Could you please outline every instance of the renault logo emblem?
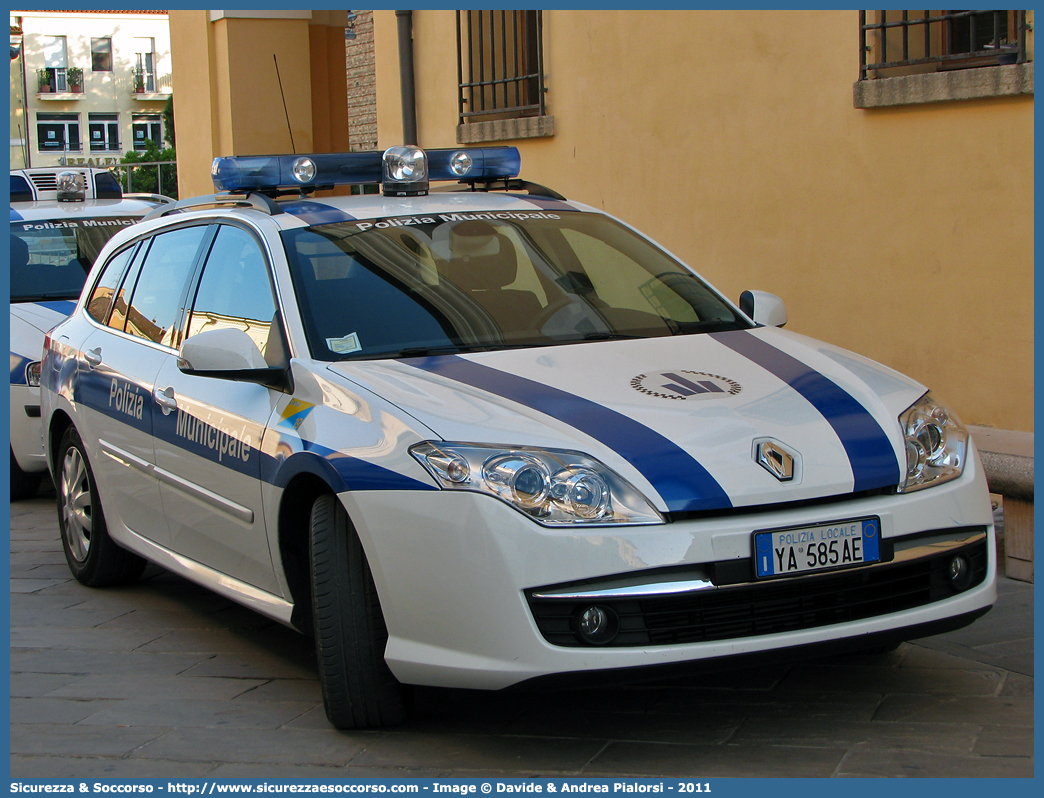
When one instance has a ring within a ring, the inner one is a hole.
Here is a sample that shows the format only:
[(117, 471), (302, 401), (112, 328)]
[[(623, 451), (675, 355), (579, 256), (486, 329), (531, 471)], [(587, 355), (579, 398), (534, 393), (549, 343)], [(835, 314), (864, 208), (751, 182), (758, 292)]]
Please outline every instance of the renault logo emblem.
[(765, 439), (756, 442), (755, 449), (755, 458), (758, 463), (781, 482), (791, 481), (794, 477), (795, 457), (789, 452), (777, 441)]

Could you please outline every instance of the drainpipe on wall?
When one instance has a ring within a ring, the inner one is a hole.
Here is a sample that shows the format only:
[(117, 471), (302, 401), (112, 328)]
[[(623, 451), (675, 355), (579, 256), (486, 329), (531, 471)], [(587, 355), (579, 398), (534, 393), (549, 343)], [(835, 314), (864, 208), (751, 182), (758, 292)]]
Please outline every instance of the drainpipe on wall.
[(417, 145), (416, 100), (414, 74), (412, 27), (412, 10), (395, 10), (397, 21), (399, 59), (403, 128), (403, 145)]

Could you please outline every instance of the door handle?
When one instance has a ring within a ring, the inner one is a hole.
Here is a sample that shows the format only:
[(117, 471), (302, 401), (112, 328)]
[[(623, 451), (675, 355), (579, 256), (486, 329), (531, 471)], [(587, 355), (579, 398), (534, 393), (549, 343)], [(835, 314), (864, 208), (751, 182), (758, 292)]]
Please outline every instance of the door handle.
[(156, 388), (153, 393), (155, 401), (159, 404), (164, 415), (168, 415), (178, 407), (173, 388), (169, 387), (162, 389)]
[(102, 358), (101, 347), (98, 347), (93, 350), (84, 351), (84, 358), (87, 363), (89, 369), (93, 369), (102, 363)]

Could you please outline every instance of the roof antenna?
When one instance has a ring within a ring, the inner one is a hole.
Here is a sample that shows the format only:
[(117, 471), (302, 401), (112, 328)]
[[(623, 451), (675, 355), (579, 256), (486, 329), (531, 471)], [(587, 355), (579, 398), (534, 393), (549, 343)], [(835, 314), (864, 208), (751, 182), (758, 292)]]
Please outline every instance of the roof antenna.
[(296, 154), (296, 149), (293, 138), (288, 112), (286, 106), (285, 97), (281, 81), (276, 54), (274, 52), (273, 57), (279, 86), (288, 128), (291, 143), (291, 147), (293, 154)]

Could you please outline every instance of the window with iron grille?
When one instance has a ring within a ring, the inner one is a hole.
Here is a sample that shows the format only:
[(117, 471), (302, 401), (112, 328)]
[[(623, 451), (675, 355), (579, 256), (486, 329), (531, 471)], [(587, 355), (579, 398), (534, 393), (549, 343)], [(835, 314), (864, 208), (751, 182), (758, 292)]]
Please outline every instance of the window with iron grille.
[[(459, 116), (458, 141), (463, 134), (467, 139), (528, 137), (551, 134), (547, 123), (490, 126), (463, 132), (462, 128), (511, 120), (551, 120), (546, 116), (542, 37), (542, 12), (538, 10), (460, 10), (456, 12), (458, 52), (458, 110)], [(473, 138), (477, 130), (479, 138)]]
[(1026, 12), (1011, 10), (860, 11), (860, 80), (871, 79), (922, 72), (930, 72), (1026, 62)]

